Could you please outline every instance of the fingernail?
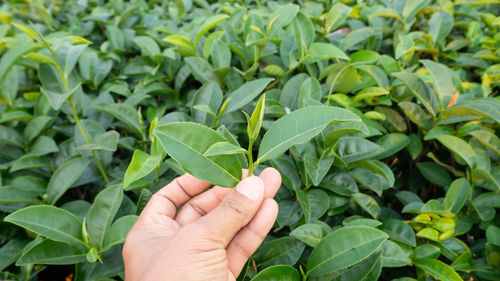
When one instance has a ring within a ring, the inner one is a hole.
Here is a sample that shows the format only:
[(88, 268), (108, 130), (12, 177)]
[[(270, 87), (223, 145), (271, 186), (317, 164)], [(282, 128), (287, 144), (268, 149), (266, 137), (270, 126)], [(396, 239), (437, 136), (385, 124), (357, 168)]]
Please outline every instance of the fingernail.
[(251, 176), (251, 177), (246, 178), (239, 183), (236, 187), (237, 192), (252, 200), (257, 200), (263, 196), (264, 191), (264, 187), (263, 182), (260, 178), (255, 176)]

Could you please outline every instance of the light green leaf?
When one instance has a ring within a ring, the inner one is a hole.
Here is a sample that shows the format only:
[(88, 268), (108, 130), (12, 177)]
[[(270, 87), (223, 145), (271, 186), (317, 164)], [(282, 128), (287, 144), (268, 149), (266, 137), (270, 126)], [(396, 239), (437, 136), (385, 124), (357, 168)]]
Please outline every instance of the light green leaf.
[(424, 259), (415, 261), (415, 265), (438, 280), (447, 281), (461, 281), (462, 279), (450, 266), (438, 260), (434, 259)]
[(467, 164), (471, 169), (475, 168), (477, 164), (477, 157), (475, 152), (470, 145), (463, 140), (457, 137), (449, 135), (440, 135), (435, 138), (450, 150), (454, 153), (460, 156)]
[(442, 12), (433, 13), (429, 21), (428, 20), (429, 28), (429, 33), (432, 37), (432, 44), (435, 45), (440, 42), (443, 41), (453, 28), (454, 22), (453, 15), (449, 14), (451, 13), (440, 11)]
[(233, 187), (241, 180), (241, 166), (237, 159), (236, 155), (229, 155), (205, 156), (204, 153), (213, 145), (218, 142), (226, 142), (225, 138), (213, 130), (209, 128), (199, 124), (188, 122), (177, 122), (175, 123), (169, 123), (158, 126), (153, 133), (158, 139), (169, 155), (178, 162), (183, 169), (195, 177), (204, 180), (211, 182), (212, 184), (227, 187)]
[(489, 131), (483, 130), (476, 130), (469, 133), (471, 135), (476, 139), (482, 144), (490, 149), (494, 152), (499, 156), (500, 156), (500, 138), (495, 134)]
[(325, 23), (325, 28), (326, 32), (329, 32), (337, 28), (341, 25), (345, 23), (345, 21), (352, 10), (352, 8), (339, 2), (333, 5), (330, 10), (329, 10), (327, 19)]
[(437, 112), (439, 112), (439, 104), (437, 99), (435, 95), (432, 91), (427, 84), (426, 84), (419, 78), (414, 74), (407, 73), (401, 72), (392, 73), (392, 75), (401, 80), (408, 88), (411, 92), (424, 106), (433, 116), (436, 116)]
[(38, 45), (31, 44), (29, 45), (24, 45), (19, 47), (13, 48), (2, 55), (2, 59), (0, 63), (0, 82), (2, 82), (7, 74), (8, 74), (13, 65), (24, 55), (28, 53), (32, 52), (40, 48)]
[[(440, 109), (444, 110), (451, 100), (453, 96), (454, 92), (454, 88), (449, 68), (444, 65), (435, 62), (430, 60), (419, 60), (427, 69), (431, 77), (433, 85), (436, 90), (438, 101), (440, 105)], [(443, 12), (441, 12), (447, 14), (449, 13)], [(437, 14), (433, 14), (433, 16)]]
[(123, 183), (123, 188), (127, 189), (128, 186), (134, 182), (143, 178), (152, 172), (160, 163), (162, 159), (161, 155), (152, 156), (140, 150), (135, 150), (130, 163), (125, 173)]
[(195, 37), (194, 44), (196, 46), (199, 39), (207, 32), (212, 28), (214, 27), (220, 22), (225, 19), (229, 17), (228, 15), (224, 14), (218, 14), (208, 18), (207, 18), (201, 26)]
[(239, 154), (248, 152), (246, 150), (238, 146), (232, 144), (228, 142), (218, 142), (210, 146), (204, 154), (204, 156), (226, 155)]

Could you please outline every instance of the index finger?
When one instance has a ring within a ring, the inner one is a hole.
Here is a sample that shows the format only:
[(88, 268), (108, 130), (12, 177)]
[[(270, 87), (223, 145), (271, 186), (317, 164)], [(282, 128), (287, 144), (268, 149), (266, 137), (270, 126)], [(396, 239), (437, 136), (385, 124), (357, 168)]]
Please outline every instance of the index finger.
[(153, 214), (165, 215), (173, 219), (175, 216), (178, 208), (193, 197), (199, 194), (211, 186), (211, 184), (205, 181), (196, 178), (189, 174), (185, 174), (176, 178), (171, 182), (153, 195), (145, 207), (141, 215), (147, 216)]

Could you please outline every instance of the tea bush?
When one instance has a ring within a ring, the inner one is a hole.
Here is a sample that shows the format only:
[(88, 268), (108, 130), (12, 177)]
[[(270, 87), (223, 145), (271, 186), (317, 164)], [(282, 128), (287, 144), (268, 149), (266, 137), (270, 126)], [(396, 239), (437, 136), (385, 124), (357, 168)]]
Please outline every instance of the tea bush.
[(0, 6), (0, 279), (13, 280), (107, 280), (122, 278), (121, 243), (152, 193), (185, 171), (216, 184), (232, 187), (241, 179), (241, 167), (259, 172), (268, 165), (277, 168), (283, 176), (283, 185), (276, 198), (281, 208), (274, 228), (240, 275), (239, 280), (487, 280), (500, 279), (500, 137), (500, 0), (436, 0), (250, 1), (162, 0), (46, 0), (26, 1), (6, 0)]

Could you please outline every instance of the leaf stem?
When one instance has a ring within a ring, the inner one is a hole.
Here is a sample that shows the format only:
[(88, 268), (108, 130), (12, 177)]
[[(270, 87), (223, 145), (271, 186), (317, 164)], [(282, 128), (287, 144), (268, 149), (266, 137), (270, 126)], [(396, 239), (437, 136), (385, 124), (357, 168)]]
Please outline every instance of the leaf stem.
[[(71, 98), (67, 100), (71, 109), (74, 118), (77, 125), (84, 139), (87, 144), (90, 144), (90, 141), (83, 127), (77, 114), (76, 110), (72, 101)], [(107, 184), (109, 184), (109, 180), (105, 171), (106, 170), (104, 170), (95, 150), (92, 149), (90, 150), (95, 160), (99, 170)]]
[[(73, 103), (71, 96), (67, 101), (71, 109), (73, 117), (86, 143), (90, 145), (90, 141), (81, 123)], [(69, 91), (68, 81), (65, 75), (62, 71), (56, 52), (49, 46), (48, 47), (56, 63), (55, 66), (60, 76), (63, 83), (65, 93)], [(105, 171), (103, 168), (101, 163), (94, 149), (90, 149), (91, 152), (95, 160), (99, 170), (107, 184), (109, 184), (109, 180)]]
[(250, 140), (249, 142), (249, 146), (247, 152), (248, 159), (249, 165), (248, 172), (248, 176), (252, 176), (255, 166), (253, 160), (253, 155), (252, 153), (254, 140)]

